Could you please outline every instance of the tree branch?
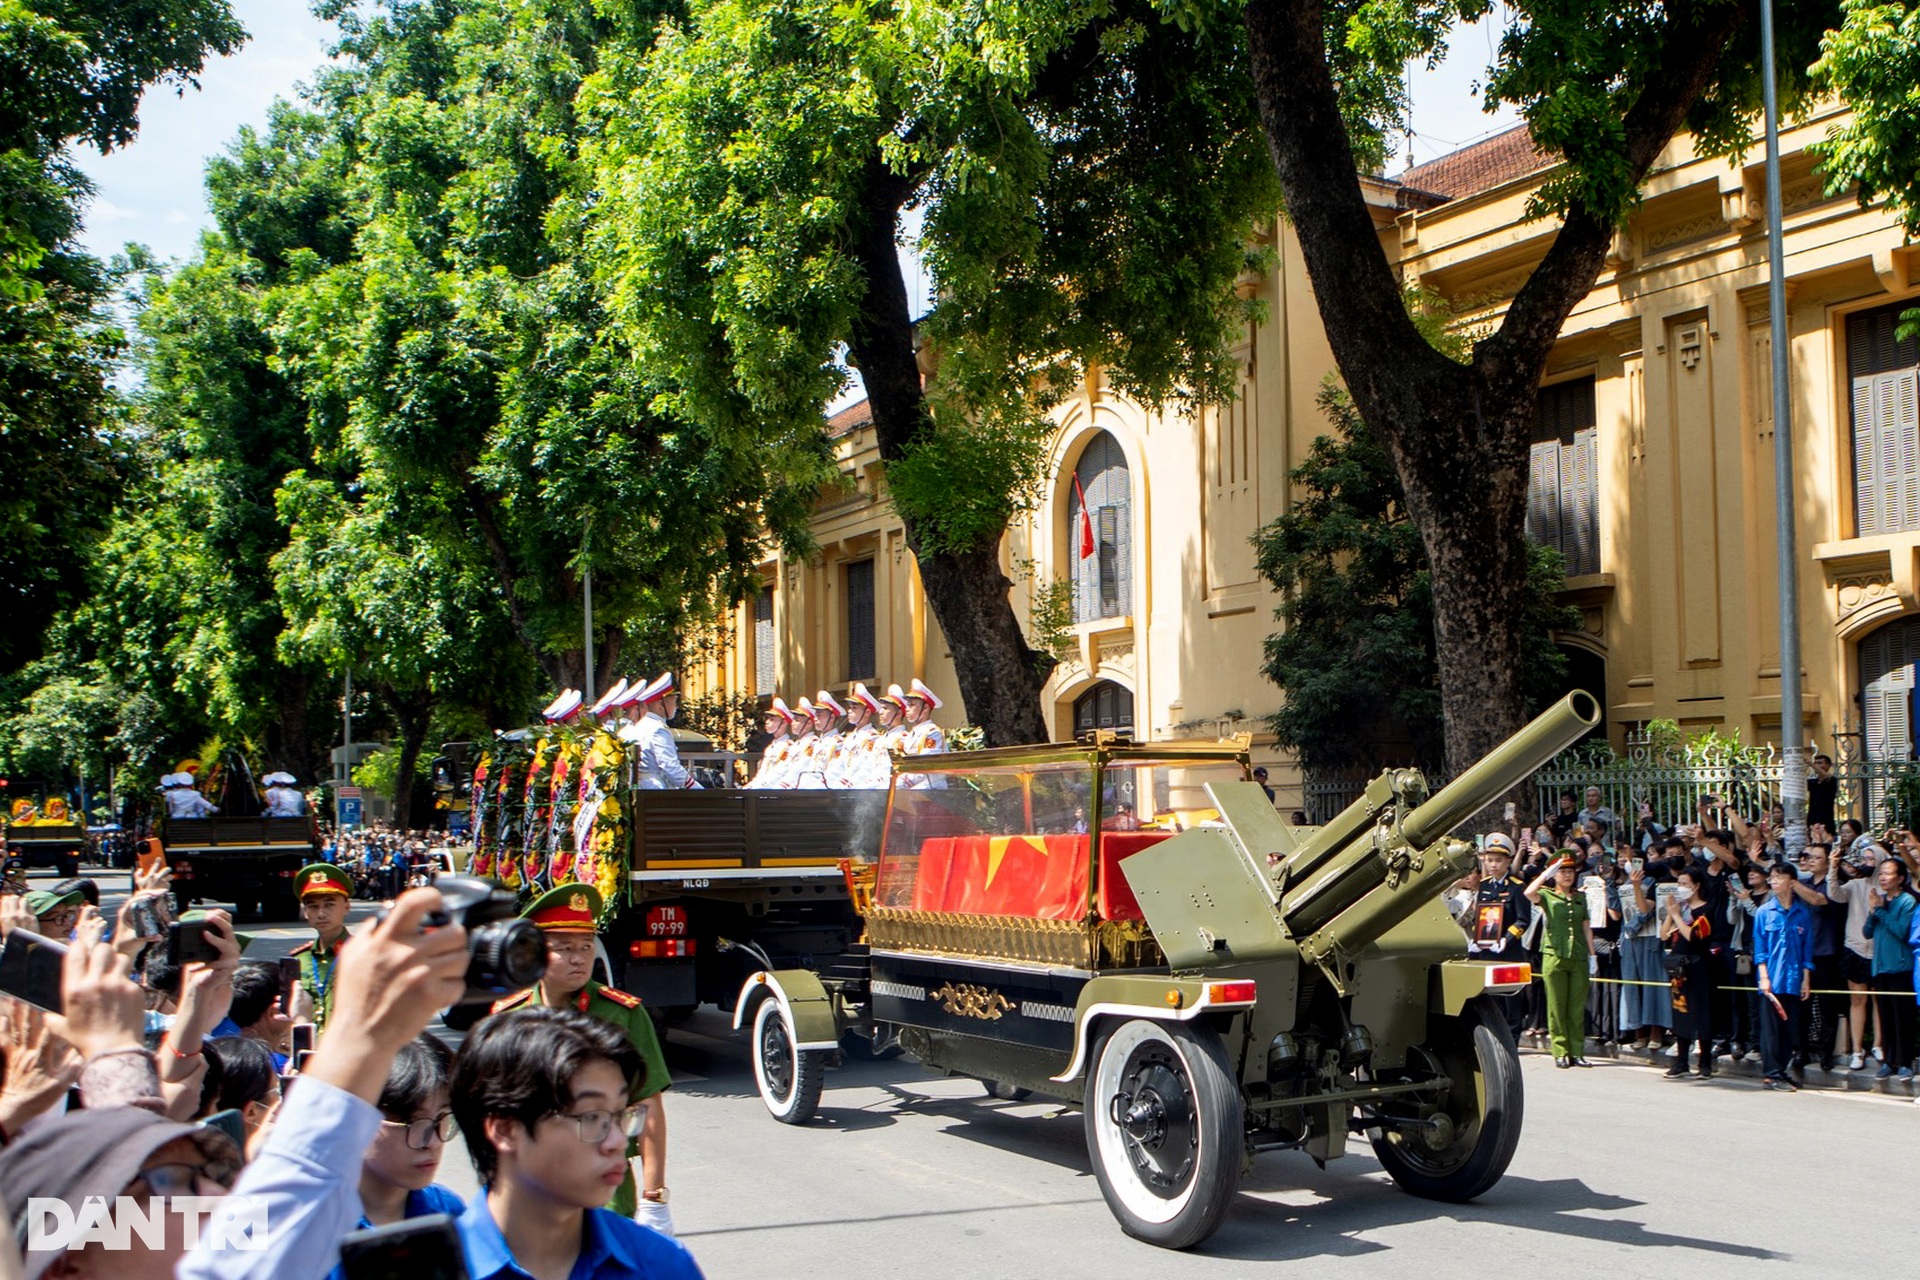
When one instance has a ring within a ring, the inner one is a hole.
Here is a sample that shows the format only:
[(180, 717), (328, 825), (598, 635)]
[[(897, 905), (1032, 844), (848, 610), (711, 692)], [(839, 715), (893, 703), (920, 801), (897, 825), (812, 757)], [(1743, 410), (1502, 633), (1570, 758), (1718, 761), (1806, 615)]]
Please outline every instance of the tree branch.
[[(1294, 224), (1313, 281), (1341, 281), (1339, 290), (1315, 287), (1316, 301), (1342, 374), (1357, 402), (1366, 408), (1388, 400), (1419, 398), (1406, 376), (1454, 379), (1461, 367), (1431, 348), (1414, 326), (1356, 178), (1357, 167), (1329, 67), (1324, 38), (1324, 7), (1320, 0), (1249, 0), (1244, 19), (1250, 42), (1251, 68), (1263, 125), (1287, 201), (1285, 216)], [(1371, 385), (1390, 372), (1398, 386)]]
[[(1474, 365), (1495, 387), (1514, 377), (1534, 382), (1569, 313), (1590, 290), (1602, 267), (1615, 226), (1583, 204), (1570, 209), (1555, 240), (1514, 299), (1500, 328), (1476, 348)], [(1746, 17), (1744, 4), (1712, 5), (1702, 13), (1694, 4), (1669, 6), (1666, 33), (1657, 65), (1646, 75), (1646, 88), (1624, 116), (1625, 158), (1636, 189), (1681, 126), (1711, 79), (1726, 46)]]

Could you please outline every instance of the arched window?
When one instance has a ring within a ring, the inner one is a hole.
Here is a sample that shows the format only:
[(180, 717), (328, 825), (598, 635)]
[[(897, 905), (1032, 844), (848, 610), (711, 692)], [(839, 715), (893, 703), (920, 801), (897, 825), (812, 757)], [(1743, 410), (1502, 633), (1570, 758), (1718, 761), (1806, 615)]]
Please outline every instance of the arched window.
[(1134, 728), (1134, 699), (1131, 690), (1109, 681), (1102, 681), (1089, 688), (1073, 702), (1073, 736), (1077, 739), (1091, 736), (1096, 730), (1111, 730), (1130, 735)]
[(1096, 433), (1082, 452), (1074, 472), (1074, 484), (1068, 499), (1068, 580), (1072, 587), (1074, 623), (1131, 614), (1132, 569), (1130, 480), (1127, 465), (1117, 441), (1107, 432)]
[(1865, 751), (1874, 760), (1907, 760), (1914, 756), (1914, 697), (1916, 686), (1916, 666), (1920, 664), (1920, 617), (1899, 619), (1867, 635), (1859, 643), (1859, 671)]

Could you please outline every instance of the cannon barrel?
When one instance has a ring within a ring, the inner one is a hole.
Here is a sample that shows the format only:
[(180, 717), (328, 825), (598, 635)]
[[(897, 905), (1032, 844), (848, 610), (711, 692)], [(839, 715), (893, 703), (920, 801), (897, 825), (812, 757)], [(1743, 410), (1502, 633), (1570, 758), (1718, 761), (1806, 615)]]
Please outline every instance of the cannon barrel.
[[(1298, 910), (1291, 894), (1284, 905), (1288, 922), (1307, 960), (1321, 962), (1340, 952), (1349, 956), (1394, 927), (1441, 893), (1471, 866), (1471, 845), (1450, 852), (1441, 843), (1452, 828), (1497, 799), (1600, 722), (1600, 707), (1591, 695), (1578, 690), (1551, 707), (1402, 819), (1395, 834), (1357, 840), (1316, 877), (1317, 896), (1302, 895)], [(1353, 871), (1337, 885), (1330, 882), (1343, 871)]]
[(1501, 796), (1601, 722), (1598, 701), (1585, 691), (1575, 691), (1551, 706), (1404, 818), (1401, 829), (1407, 844), (1421, 849), (1449, 833), (1454, 827)]

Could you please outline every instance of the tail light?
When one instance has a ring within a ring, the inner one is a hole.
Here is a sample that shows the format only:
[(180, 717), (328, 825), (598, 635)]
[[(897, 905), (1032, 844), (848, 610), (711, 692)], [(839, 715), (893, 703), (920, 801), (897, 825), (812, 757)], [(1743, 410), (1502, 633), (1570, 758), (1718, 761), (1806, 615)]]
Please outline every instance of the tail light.
[(1249, 1005), (1255, 1003), (1257, 998), (1257, 983), (1252, 980), (1238, 980), (1207, 984), (1207, 1002), (1211, 1005)]
[(1519, 987), (1530, 984), (1532, 977), (1531, 965), (1524, 963), (1519, 964), (1498, 964), (1487, 966), (1485, 983), (1488, 988)]
[(629, 954), (633, 959), (691, 958), (696, 954), (695, 940), (687, 938), (659, 939), (635, 940), (629, 944)]

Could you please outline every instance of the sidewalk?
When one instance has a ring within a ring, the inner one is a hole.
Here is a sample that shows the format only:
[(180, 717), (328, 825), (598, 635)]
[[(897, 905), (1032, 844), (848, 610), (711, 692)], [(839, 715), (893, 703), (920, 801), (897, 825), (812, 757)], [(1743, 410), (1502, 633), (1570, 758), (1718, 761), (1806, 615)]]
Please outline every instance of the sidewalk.
[[(1920, 1079), (1874, 1078), (1879, 1063), (1870, 1058), (1865, 1069), (1850, 1073), (1843, 1065), (1832, 1072), (1823, 1072), (1816, 1066), (1809, 1066), (1797, 1083), (1805, 1090), (1868, 1093), (1910, 1099), (1920, 1095), (1916, 1088)], [(1638, 1067), (1656, 1075), (1665, 1072), (1675, 1060), (1658, 1051), (1651, 1055), (1631, 1051), (1621, 1052), (1617, 1046), (1603, 1047), (1590, 1038), (1587, 1042), (1587, 1056), (1591, 1059), (1612, 1059), (1621, 1065)], [(1750, 1084), (1757, 1090), (1763, 1075), (1758, 1058), (1736, 1062), (1722, 1056), (1714, 1062), (1715, 1081), (1737, 1081)], [(1549, 1057), (1550, 1051), (1522, 1038), (1519, 1048), (1522, 1055)]]

